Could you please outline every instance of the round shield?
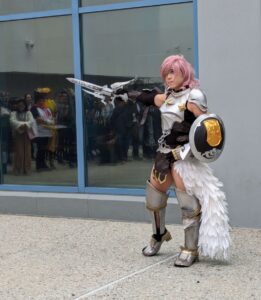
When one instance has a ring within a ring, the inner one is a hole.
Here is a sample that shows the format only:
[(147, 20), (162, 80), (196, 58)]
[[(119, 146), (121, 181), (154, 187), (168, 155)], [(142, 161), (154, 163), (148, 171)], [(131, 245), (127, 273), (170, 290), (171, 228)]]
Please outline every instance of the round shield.
[(189, 135), (189, 142), (193, 155), (199, 160), (205, 162), (212, 162), (216, 160), (221, 154), (223, 150), (225, 141), (225, 130), (224, 125), (220, 117), (215, 114), (203, 114), (198, 117), (193, 123), (190, 130)]

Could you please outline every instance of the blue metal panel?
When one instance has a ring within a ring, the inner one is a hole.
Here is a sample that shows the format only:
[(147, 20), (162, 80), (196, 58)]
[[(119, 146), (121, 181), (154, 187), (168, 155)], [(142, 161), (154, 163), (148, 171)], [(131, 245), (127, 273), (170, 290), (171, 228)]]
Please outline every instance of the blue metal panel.
[(121, 195), (140, 196), (144, 196), (145, 194), (145, 190), (143, 189), (138, 189), (120, 188), (104, 188), (90, 187), (86, 187), (85, 190), (86, 193), (95, 194), (114, 195)]
[(64, 9), (60, 10), (55, 10), (47, 11), (35, 12), (25, 13), (19, 14), (5, 15), (0, 16), (0, 22), (3, 21), (23, 20), (27, 19), (42, 18), (47, 17), (60, 16), (71, 15), (72, 12), (71, 9)]
[[(144, 189), (139, 189), (121, 188), (103, 188), (91, 187), (87, 187), (85, 190), (86, 193), (93, 194), (115, 195), (120, 195), (139, 196), (145, 196), (146, 194), (146, 190)], [(170, 197), (175, 197), (175, 193), (172, 188), (172, 190), (169, 190), (169, 193)], [(144, 184), (145, 186), (145, 181)]]
[(77, 187), (59, 186), (42, 186), (36, 185), (38, 186), (30, 185), (14, 185), (2, 184), (4, 185), (0, 185), (0, 190), (5, 191), (22, 191), (41, 192), (52, 192), (71, 193), (76, 193), (78, 192), (78, 188)]
[(194, 41), (194, 66), (196, 77), (199, 78), (199, 65), (198, 48), (198, 13), (197, 4), (197, 0), (194, 0), (193, 5), (193, 19)]
[(139, 1), (122, 3), (110, 4), (106, 5), (92, 6), (83, 7), (79, 8), (79, 13), (90, 13), (106, 11), (117, 10), (146, 7), (156, 6), (163, 5), (175, 4), (186, 3), (191, 3), (194, 1), (188, 0), (146, 0), (142, 1)]
[[(76, 133), (77, 141), (77, 160), (78, 170), (77, 168), (78, 176), (78, 182), (79, 192), (83, 192), (85, 187), (85, 170), (84, 166), (85, 164), (84, 159), (83, 128), (83, 112), (82, 97), (81, 88), (78, 84), (75, 87), (75, 93), (76, 115), (76, 123), (77, 135)], [(81, 79), (82, 75), (81, 70), (81, 63), (80, 40), (80, 33), (78, 5), (78, 0), (72, 0), (72, 21), (73, 43), (73, 50), (74, 72), (74, 77), (80, 79)]]

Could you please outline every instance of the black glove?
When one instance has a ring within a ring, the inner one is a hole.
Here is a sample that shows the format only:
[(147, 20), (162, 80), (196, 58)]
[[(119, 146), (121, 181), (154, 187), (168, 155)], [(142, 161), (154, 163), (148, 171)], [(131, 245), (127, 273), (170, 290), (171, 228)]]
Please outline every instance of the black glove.
[(162, 93), (158, 88), (155, 88), (151, 89), (146, 89), (142, 90), (142, 93), (135, 99), (140, 102), (146, 106), (155, 105), (154, 100), (155, 96), (158, 94)]
[(128, 94), (128, 91), (126, 89), (122, 88), (121, 88), (115, 91), (116, 96), (117, 95)]
[(188, 142), (189, 140), (189, 133), (191, 125), (191, 124), (185, 121), (179, 122), (175, 121), (173, 124), (170, 134), (165, 137), (166, 144), (170, 146), (171, 147), (175, 147), (178, 145), (182, 145)]
[(115, 91), (115, 95), (117, 95), (116, 99), (120, 100), (124, 100), (122, 101), (127, 102), (129, 97), (128, 96), (128, 91), (125, 89), (121, 88)]

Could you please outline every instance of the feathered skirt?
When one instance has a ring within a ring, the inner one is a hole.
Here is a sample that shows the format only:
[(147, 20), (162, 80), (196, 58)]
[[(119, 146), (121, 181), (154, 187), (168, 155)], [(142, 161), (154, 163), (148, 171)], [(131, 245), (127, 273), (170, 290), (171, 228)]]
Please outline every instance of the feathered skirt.
[(174, 168), (183, 180), (186, 190), (189, 195), (194, 195), (199, 200), (201, 207), (201, 223), (199, 233), (198, 249), (200, 255), (209, 257), (215, 259), (228, 260), (230, 255), (229, 250), (231, 242), (229, 233), (230, 229), (229, 222), (226, 199), (224, 192), (220, 189), (223, 185), (213, 174), (213, 172), (209, 165), (196, 160), (192, 160), (190, 161), (178, 161), (174, 163)]

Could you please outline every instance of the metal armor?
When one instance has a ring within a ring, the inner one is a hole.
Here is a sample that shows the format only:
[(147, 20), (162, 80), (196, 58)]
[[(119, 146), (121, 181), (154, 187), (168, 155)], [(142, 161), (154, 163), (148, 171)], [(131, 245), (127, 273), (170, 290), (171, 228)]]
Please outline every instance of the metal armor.
[(206, 112), (208, 108), (207, 105), (207, 98), (205, 94), (202, 90), (198, 88), (195, 88), (191, 90), (188, 97), (188, 102), (190, 102), (195, 104), (204, 112)]
[(182, 211), (182, 219), (184, 228), (185, 236), (185, 240), (184, 247), (181, 247), (181, 251), (179, 255), (174, 264), (175, 266), (180, 267), (188, 267), (192, 265), (198, 258), (198, 244), (200, 221), (201, 208), (197, 198), (188, 194), (184, 191), (182, 191), (176, 188), (176, 196), (180, 207)]
[(159, 145), (158, 151), (159, 151), (163, 153), (167, 153), (171, 152), (171, 148), (166, 144), (165, 137), (169, 135), (173, 126), (174, 122), (182, 122), (184, 119), (184, 113), (186, 109), (186, 104), (190, 90), (191, 89), (187, 89), (185, 90), (177, 93), (173, 92), (171, 93), (160, 108), (161, 114), (162, 126), (162, 130), (163, 134), (162, 135), (159, 139), (158, 141)]
[(149, 211), (152, 219), (153, 234), (149, 245), (143, 248), (142, 252), (144, 256), (152, 256), (158, 253), (163, 242), (168, 241), (172, 238), (171, 237), (170, 233), (166, 230), (165, 225), (165, 214), (167, 203), (168, 195), (159, 191), (147, 180), (146, 199), (146, 207)]

